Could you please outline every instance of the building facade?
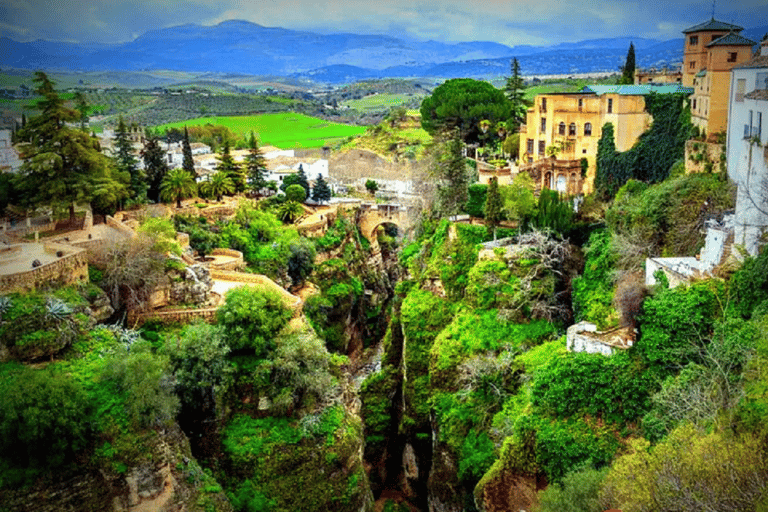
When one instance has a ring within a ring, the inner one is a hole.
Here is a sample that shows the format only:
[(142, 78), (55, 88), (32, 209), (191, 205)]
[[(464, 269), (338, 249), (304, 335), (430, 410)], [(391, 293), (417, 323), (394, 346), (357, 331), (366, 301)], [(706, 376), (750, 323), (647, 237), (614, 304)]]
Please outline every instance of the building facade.
[(732, 68), (729, 94), (728, 115), (730, 120), (727, 135), (727, 164), (729, 176), (738, 186), (735, 214), (735, 243), (744, 246), (751, 256), (757, 254), (761, 238), (768, 230), (768, 126), (768, 41), (763, 41), (759, 54), (747, 62)]
[(652, 118), (645, 108), (644, 96), (652, 92), (663, 94), (670, 93), (693, 93), (692, 89), (676, 85), (646, 84), (644, 85), (588, 86), (578, 93), (556, 93), (536, 95), (534, 106), (527, 111), (526, 124), (520, 127), (520, 171), (527, 171), (539, 182), (537, 187), (555, 189), (568, 194), (586, 194), (592, 191), (595, 177), (598, 142), (602, 134), (602, 127), (607, 123), (613, 123), (617, 151), (626, 151), (634, 145), (640, 135), (649, 128)]

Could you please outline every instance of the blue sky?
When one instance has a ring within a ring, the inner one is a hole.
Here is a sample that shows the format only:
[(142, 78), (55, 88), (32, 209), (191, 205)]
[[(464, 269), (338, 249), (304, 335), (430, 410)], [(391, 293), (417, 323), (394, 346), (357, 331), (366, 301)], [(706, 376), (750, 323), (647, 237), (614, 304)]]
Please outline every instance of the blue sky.
[[(210, 25), (229, 19), (241, 19), (268, 26), (317, 31), (324, 33), (343, 32), (384, 34), (421, 40), (432, 39), (447, 42), (485, 40), (510, 45), (525, 44), (542, 45), (604, 37), (635, 36), (666, 40), (681, 37), (680, 30), (709, 19), (712, 11), (712, 1), (666, 0), (505, 0), (488, 0), (477, 2), (466, 0), (244, 0), (3, 0), (0, 4), (0, 35), (20, 41), (41, 39), (86, 42), (121, 42), (131, 40), (149, 30), (190, 23)], [(750, 28), (768, 24), (768, 0), (719, 1), (715, 8), (715, 18)]]

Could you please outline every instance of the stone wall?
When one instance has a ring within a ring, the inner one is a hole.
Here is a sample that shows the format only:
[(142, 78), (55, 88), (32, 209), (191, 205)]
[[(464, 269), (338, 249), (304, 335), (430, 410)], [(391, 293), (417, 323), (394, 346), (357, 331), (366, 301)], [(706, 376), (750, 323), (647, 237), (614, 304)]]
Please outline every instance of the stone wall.
[(163, 324), (187, 324), (199, 319), (212, 324), (216, 318), (217, 306), (210, 308), (186, 309), (174, 309), (159, 311), (153, 311), (144, 313), (135, 311), (129, 312), (127, 316), (128, 325), (132, 327), (136, 327), (141, 325), (150, 320), (156, 321)]
[(65, 254), (54, 261), (29, 270), (4, 275), (0, 275), (0, 293), (24, 292), (31, 291), (41, 286), (56, 283), (64, 285), (88, 281), (88, 264), (86, 250), (70, 246), (50, 243), (44, 245), (45, 251), (53, 253), (61, 251)]
[(185, 207), (181, 209), (177, 209), (175, 212), (176, 215), (187, 215), (195, 217), (199, 217), (202, 216), (209, 220), (215, 220), (230, 217), (235, 214), (237, 207), (237, 202), (220, 205), (210, 205), (204, 208), (199, 208), (194, 205)]
[(110, 216), (106, 216), (106, 224), (111, 227), (115, 229), (128, 238), (132, 238), (136, 236), (135, 231), (126, 225), (121, 221), (114, 218)]
[[(720, 163), (725, 164), (725, 144), (698, 141), (694, 140), (688, 140), (685, 145), (685, 172), (690, 173), (713, 172), (720, 172)], [(712, 164), (710, 169), (707, 164)]]
[(300, 310), (302, 305), (301, 299), (293, 295), (266, 276), (258, 274), (251, 274), (236, 272), (211, 269), (211, 276), (214, 280), (218, 280), (234, 282), (240, 282), (248, 284), (260, 285), (277, 292), (286, 300), (286, 305), (295, 311)]

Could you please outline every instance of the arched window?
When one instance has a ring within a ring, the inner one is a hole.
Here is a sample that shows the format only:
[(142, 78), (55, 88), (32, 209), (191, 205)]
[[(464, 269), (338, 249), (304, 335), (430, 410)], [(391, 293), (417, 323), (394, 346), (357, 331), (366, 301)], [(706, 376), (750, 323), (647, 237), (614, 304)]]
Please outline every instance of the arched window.
[(577, 132), (576, 124), (575, 123), (571, 123), (569, 126), (569, 136), (575, 136)]
[(557, 177), (556, 186), (556, 190), (559, 192), (563, 193), (567, 193), (567, 183), (566, 176), (561, 174), (560, 173)]
[(544, 180), (543, 187), (551, 189), (552, 187), (552, 176), (550, 172), (546, 172), (544, 175)]
[(559, 135), (565, 135), (565, 130), (566, 126), (564, 122), (560, 122), (559, 127)]
[(585, 123), (584, 128), (584, 135), (587, 136), (591, 136), (592, 134), (592, 127), (591, 123)]

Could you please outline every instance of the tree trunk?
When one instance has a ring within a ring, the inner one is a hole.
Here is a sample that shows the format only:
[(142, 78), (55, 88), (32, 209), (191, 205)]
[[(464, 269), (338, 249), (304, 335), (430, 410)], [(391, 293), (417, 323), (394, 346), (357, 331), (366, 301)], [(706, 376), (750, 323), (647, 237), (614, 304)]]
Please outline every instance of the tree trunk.
[(177, 209), (181, 209), (182, 207), (181, 200), (181, 196), (177, 197)]
[(71, 226), (74, 226), (76, 219), (75, 209), (75, 205), (74, 202), (69, 205), (69, 221)]

